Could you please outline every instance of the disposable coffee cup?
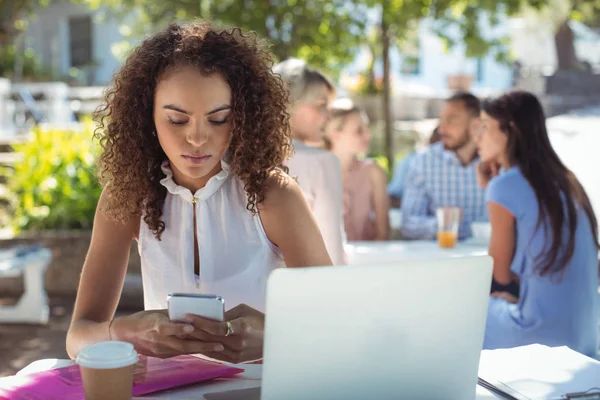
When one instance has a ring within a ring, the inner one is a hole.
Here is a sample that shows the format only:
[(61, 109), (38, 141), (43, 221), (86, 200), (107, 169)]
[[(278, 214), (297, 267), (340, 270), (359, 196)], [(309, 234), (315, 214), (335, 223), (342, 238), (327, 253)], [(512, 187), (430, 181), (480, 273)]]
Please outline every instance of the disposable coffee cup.
[(79, 352), (76, 361), (80, 367), (86, 400), (132, 400), (134, 367), (138, 360), (138, 355), (132, 344), (118, 341), (106, 341), (85, 348)]

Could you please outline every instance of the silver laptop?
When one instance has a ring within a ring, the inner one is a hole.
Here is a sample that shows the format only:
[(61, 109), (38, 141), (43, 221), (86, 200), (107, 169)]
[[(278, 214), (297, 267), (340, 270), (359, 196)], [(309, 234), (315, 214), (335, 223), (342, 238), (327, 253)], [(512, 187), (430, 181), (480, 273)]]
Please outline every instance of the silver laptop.
[(492, 259), (487, 256), (383, 264), (275, 270), (268, 281), (262, 393), (261, 400), (406, 399), (452, 399), (463, 400), (475, 398), (479, 358), (482, 347), (492, 271)]

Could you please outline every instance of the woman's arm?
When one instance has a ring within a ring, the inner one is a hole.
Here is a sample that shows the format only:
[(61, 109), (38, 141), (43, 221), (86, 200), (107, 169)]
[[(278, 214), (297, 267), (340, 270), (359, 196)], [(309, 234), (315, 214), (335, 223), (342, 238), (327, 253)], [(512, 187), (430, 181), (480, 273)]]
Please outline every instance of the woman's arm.
[(188, 324), (170, 322), (165, 310), (157, 310), (143, 311), (114, 319), (111, 324), (122, 290), (130, 253), (131, 243), (139, 234), (140, 218), (136, 216), (126, 223), (122, 224), (112, 221), (101, 211), (106, 204), (107, 194), (103, 192), (100, 198), (95, 217), (92, 238), (81, 276), (72, 320), (67, 335), (67, 353), (74, 359), (79, 351), (89, 345), (108, 340), (120, 340), (132, 343), (140, 354), (158, 357), (168, 357), (183, 354), (189, 354), (224, 351), (222, 344), (205, 341), (181, 339), (194, 331), (194, 327)]
[(492, 201), (488, 203), (488, 212), (492, 230), (489, 248), (489, 255), (494, 259), (493, 276), (498, 284), (507, 285), (512, 281), (512, 276), (510, 268), (514, 256), (516, 235), (515, 234), (515, 216), (504, 207)]
[(370, 169), (370, 177), (373, 189), (373, 200), (375, 215), (375, 232), (376, 232), (374, 240), (381, 241), (388, 240), (390, 228), (389, 225), (389, 213), (390, 201), (387, 192), (387, 178), (383, 169), (376, 164), (373, 164)]
[(324, 241), (316, 222), (304, 197), (296, 182), (286, 174), (276, 169), (268, 179), (264, 200), (259, 206), (260, 217), (267, 236), (271, 242), (278, 246), (283, 254), (287, 267), (330, 266), (332, 262), (325, 246)]
[(107, 203), (107, 195), (104, 190), (100, 197), (94, 221), (91, 242), (84, 264), (80, 280), (72, 321), (67, 334), (67, 351), (70, 357), (74, 358), (81, 348), (94, 343), (109, 339), (109, 321), (113, 318), (121, 293), (127, 268), (131, 244), (139, 230), (139, 219), (133, 219), (123, 225), (112, 221), (101, 211)]

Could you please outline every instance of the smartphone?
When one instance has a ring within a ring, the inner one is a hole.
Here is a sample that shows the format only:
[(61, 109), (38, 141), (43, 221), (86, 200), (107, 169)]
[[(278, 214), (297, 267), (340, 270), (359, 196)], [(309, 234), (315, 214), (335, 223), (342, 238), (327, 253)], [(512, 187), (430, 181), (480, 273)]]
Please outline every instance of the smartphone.
[(184, 321), (184, 314), (192, 314), (200, 316), (204, 318), (224, 322), (224, 301), (221, 296), (213, 295), (177, 293), (172, 293), (168, 295), (168, 313), (170, 321)]

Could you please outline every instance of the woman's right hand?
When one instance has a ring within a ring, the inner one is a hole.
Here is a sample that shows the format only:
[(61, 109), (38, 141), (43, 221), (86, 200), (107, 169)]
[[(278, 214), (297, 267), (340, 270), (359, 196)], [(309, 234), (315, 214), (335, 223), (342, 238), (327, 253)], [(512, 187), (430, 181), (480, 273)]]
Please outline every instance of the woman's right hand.
[(495, 162), (481, 162), (477, 168), (477, 176), (478, 184), (485, 190), (491, 179), (498, 175), (501, 165)]
[(519, 299), (515, 297), (515, 296), (508, 292), (493, 292), (490, 297), (502, 299), (510, 303), (514, 304), (518, 304)]
[(166, 310), (144, 311), (125, 316), (115, 318), (109, 328), (112, 339), (131, 343), (140, 354), (153, 357), (164, 358), (185, 354), (208, 353), (220, 352), (224, 350), (223, 345), (216, 342), (212, 343), (190, 338), (189, 334), (195, 329), (192, 325), (183, 323), (174, 323), (170, 321)]

